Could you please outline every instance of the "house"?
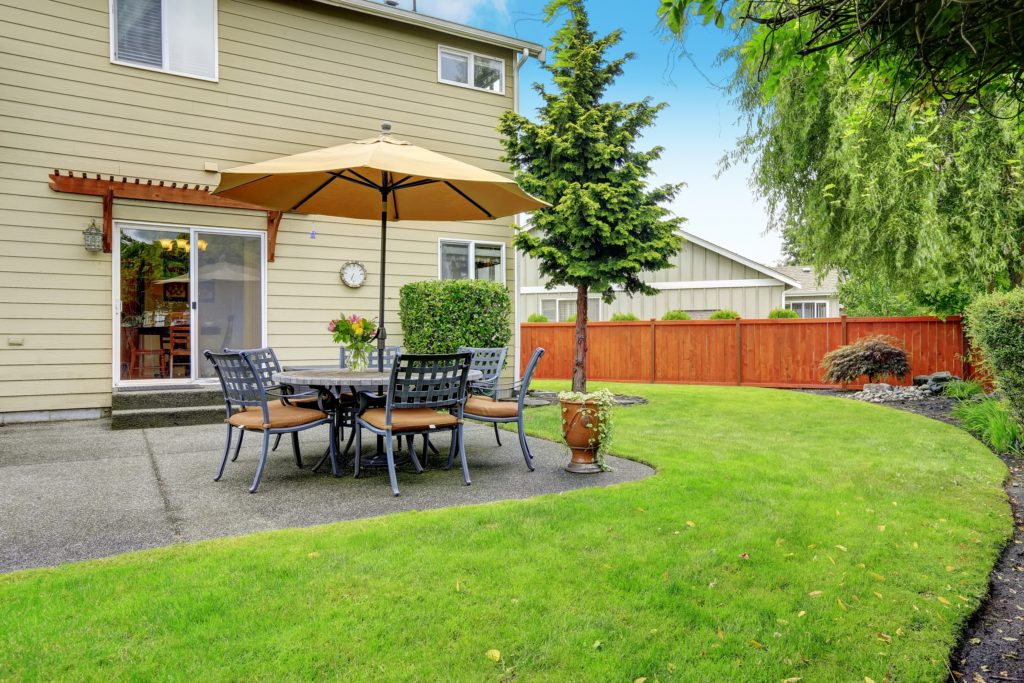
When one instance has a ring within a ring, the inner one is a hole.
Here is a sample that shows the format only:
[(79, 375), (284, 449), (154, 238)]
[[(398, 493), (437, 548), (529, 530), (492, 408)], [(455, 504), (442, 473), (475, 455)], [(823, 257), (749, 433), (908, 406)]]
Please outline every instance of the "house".
[[(395, 136), (496, 172), (508, 173), (496, 127), (500, 113), (517, 107), (519, 66), (528, 58), (543, 58), (542, 46), (366, 0), (41, 0), (0, 6), (4, 59), (0, 64), (3, 152), (0, 169), (0, 421), (100, 416), (118, 389), (212, 383), (213, 370), (200, 355), (203, 348), (273, 346), (285, 364), (330, 364), (338, 360), (324, 325), (340, 312), (376, 315), (379, 232), (378, 223), (268, 212), (208, 194), (222, 169), (375, 136), (383, 119), (393, 123)], [(387, 303), (391, 344), (401, 342), (397, 311), (398, 289), (408, 281), (440, 277), (493, 279), (514, 288), (510, 219), (487, 222), (394, 224), (389, 230)], [(355, 262), (365, 267), (365, 285), (348, 287), (338, 275), (343, 266)]]
[[(772, 309), (785, 306), (790, 293), (800, 291), (801, 284), (796, 278), (737, 254), (689, 232), (679, 231), (685, 242), (670, 268), (644, 274), (643, 279), (661, 291), (655, 296), (617, 296), (613, 303), (607, 304), (594, 294), (588, 305), (590, 320), (608, 320), (615, 313), (632, 313), (641, 319), (660, 318), (669, 310), (685, 310), (695, 319), (706, 319), (717, 309), (734, 309), (744, 318), (765, 318)], [(569, 286), (547, 289), (536, 260), (521, 256), (520, 309), (524, 319), (532, 314), (542, 314), (550, 321), (563, 321), (576, 314), (575, 290)]]
[(800, 283), (800, 289), (791, 289), (786, 292), (785, 307), (794, 310), (803, 318), (838, 317), (842, 312), (838, 291), (840, 279), (839, 271), (833, 270), (821, 277), (811, 266), (778, 266), (776, 270)]

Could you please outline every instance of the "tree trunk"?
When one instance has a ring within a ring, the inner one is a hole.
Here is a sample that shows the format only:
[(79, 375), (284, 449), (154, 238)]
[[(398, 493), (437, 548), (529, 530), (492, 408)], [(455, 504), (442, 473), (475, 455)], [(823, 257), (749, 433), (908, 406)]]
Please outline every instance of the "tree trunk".
[(572, 390), (576, 392), (587, 392), (586, 360), (588, 351), (587, 336), (588, 301), (588, 288), (584, 286), (577, 286), (577, 293), (576, 318), (573, 373), (572, 378)]

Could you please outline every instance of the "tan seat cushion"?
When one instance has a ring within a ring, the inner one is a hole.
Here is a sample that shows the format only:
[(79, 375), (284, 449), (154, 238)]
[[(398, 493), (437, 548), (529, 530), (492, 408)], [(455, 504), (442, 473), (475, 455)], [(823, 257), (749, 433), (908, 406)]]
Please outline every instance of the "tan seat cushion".
[(518, 403), (509, 401), (496, 401), (487, 397), (477, 396), (471, 396), (466, 403), (464, 411), (467, 417), (474, 415), (493, 418), (513, 418), (518, 416)]
[[(411, 431), (455, 426), (458, 422), (457, 418), (449, 413), (426, 408), (410, 408), (392, 410), (392, 432)], [(369, 424), (381, 430), (386, 429), (386, 408), (373, 408), (365, 411), (360, 417)]]
[[(278, 402), (269, 403), (270, 422), (269, 427), (274, 429), (296, 427), (327, 418), (323, 411), (282, 405)], [(268, 428), (263, 421), (264, 417), (262, 409), (258, 407), (251, 407), (247, 410), (233, 415), (228, 419), (232, 425), (246, 429), (261, 431)]]

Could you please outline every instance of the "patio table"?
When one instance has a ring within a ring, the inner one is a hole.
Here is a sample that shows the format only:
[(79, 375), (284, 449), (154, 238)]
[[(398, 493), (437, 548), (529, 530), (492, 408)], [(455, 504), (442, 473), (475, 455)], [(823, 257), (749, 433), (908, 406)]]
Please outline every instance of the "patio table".
[[(360, 391), (368, 391), (375, 390), (381, 393), (390, 382), (391, 374), (390, 370), (383, 372), (368, 369), (363, 371), (356, 372), (346, 368), (294, 368), (273, 374), (272, 378), (275, 383), (300, 387), (305, 387), (328, 391), (337, 401), (346, 390), (354, 396), (360, 397)], [(336, 477), (340, 474), (337, 467), (338, 443), (337, 435), (340, 424), (340, 410), (334, 410), (332, 416), (328, 456), (331, 456), (332, 472)], [(481, 380), (483, 375), (480, 370), (469, 369), (467, 381)], [(377, 437), (377, 459), (384, 458), (382, 437)], [(359, 397), (358, 413), (363, 412), (368, 406), (368, 400)], [(371, 460), (366, 466), (374, 467), (375, 462)], [(322, 461), (314, 469), (318, 469)]]

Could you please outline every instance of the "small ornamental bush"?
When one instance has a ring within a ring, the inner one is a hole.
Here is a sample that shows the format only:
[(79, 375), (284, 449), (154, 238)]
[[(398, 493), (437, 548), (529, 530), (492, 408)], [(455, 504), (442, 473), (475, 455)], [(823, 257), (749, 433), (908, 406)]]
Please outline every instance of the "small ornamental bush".
[(550, 320), (544, 315), (539, 313), (533, 313), (528, 316), (527, 322), (532, 323), (545, 323)]
[(901, 347), (899, 340), (890, 336), (880, 335), (860, 339), (853, 343), (834, 350), (826, 354), (821, 361), (821, 367), (825, 369), (824, 381), (836, 383), (852, 383), (865, 374), (872, 383), (884, 376), (902, 378), (908, 375), (911, 370), (906, 350)]
[(577, 318), (577, 314), (572, 314), (568, 316), (567, 316), (565, 320), (562, 322), (568, 322), (572, 323), (576, 322)]
[(983, 384), (977, 381), (971, 380), (955, 380), (946, 384), (943, 389), (943, 395), (952, 398), (963, 400), (982, 395), (985, 393)]
[(690, 314), (683, 310), (670, 310), (663, 315), (662, 320), (666, 321), (679, 320), (685, 321), (693, 319)]
[(799, 318), (799, 314), (795, 310), (784, 308), (775, 308), (770, 311), (768, 315), (768, 319), (794, 319)]
[(512, 336), (511, 314), (512, 309), (510, 296), (505, 287), (497, 283), (480, 280), (430, 280), (405, 284), (400, 291), (400, 315), (404, 336), (404, 347), (411, 353), (454, 353), (460, 346), (479, 347), (506, 347)]
[(741, 317), (737, 311), (729, 309), (721, 309), (713, 312), (709, 317), (710, 320), (739, 320)]
[(1019, 288), (1007, 293), (996, 293), (980, 296), (967, 308), (968, 330), (973, 344), (979, 352), (985, 363), (995, 376), (998, 387), (1009, 402), (1010, 408), (1018, 421), (1024, 424), (1024, 288)]
[(612, 321), (638, 321), (639, 319), (635, 314), (631, 313), (613, 313), (610, 319)]
[(1024, 435), (1024, 429), (1011, 413), (1008, 402), (989, 398), (978, 400), (964, 401), (955, 406), (952, 412), (953, 416), (960, 420), (963, 427), (1000, 453), (1020, 452)]

